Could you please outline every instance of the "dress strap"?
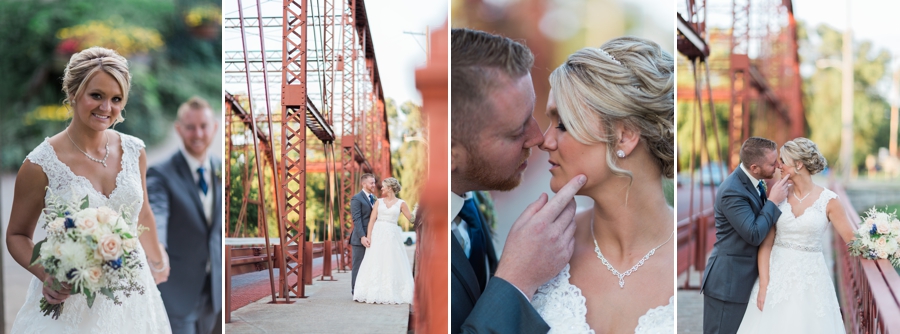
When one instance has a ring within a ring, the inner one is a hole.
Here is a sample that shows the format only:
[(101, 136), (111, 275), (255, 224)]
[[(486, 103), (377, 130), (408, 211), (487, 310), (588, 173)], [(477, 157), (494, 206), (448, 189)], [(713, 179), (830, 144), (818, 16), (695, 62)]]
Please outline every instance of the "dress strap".
[(60, 184), (69, 184), (75, 176), (67, 172), (69, 168), (59, 160), (54, 149), (49, 142), (49, 138), (45, 138), (45, 140), (29, 153), (26, 157), (27, 160), (41, 167), (48, 179), (48, 186), (52, 189), (58, 189)]

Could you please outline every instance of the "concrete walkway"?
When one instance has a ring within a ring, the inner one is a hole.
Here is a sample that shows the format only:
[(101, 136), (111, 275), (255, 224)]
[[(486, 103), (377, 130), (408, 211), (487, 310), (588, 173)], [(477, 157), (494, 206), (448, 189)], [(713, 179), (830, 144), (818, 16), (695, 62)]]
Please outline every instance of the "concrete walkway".
[(335, 273), (334, 277), (338, 281), (313, 281), (313, 285), (306, 286), (305, 292), (308, 298), (302, 299), (294, 299), (294, 304), (269, 304), (272, 298), (268, 296), (235, 311), (231, 315), (232, 322), (225, 325), (225, 332), (231, 333), (406, 333), (409, 316), (409, 304), (392, 305), (368, 304), (353, 301), (349, 289), (350, 273)]

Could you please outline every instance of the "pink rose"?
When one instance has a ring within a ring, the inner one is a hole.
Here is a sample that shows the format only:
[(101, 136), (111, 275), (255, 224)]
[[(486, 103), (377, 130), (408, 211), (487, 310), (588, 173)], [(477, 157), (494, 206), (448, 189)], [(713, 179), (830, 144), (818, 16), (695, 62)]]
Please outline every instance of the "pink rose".
[(75, 219), (75, 223), (76, 226), (83, 234), (88, 235), (90, 234), (99, 227), (99, 224), (95, 217), (83, 217)]
[(94, 283), (98, 283), (99, 282), (103, 272), (100, 267), (90, 267), (85, 272), (87, 279)]
[(113, 234), (104, 235), (100, 240), (98, 247), (100, 255), (102, 256), (104, 260), (109, 261), (117, 259), (123, 254), (122, 247), (122, 239), (117, 235)]

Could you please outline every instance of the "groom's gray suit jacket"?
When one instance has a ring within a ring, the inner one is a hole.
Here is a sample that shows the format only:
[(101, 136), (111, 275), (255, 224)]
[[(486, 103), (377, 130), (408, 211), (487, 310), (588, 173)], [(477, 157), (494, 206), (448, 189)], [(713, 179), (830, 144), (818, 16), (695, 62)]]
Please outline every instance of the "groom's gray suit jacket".
[(742, 169), (739, 167), (720, 184), (715, 201), (716, 241), (707, 263), (700, 291), (710, 297), (723, 301), (737, 303), (748, 303), (753, 285), (758, 277), (757, 257), (758, 247), (781, 214), (776, 204), (768, 200), (764, 204), (756, 189)]
[(372, 210), (372, 206), (364, 191), (361, 191), (352, 197), (350, 206), (353, 225), (353, 230), (350, 237), (350, 245), (362, 246), (361, 237), (367, 236), (367, 230)]
[(167, 281), (158, 286), (170, 319), (188, 316), (198, 305), (198, 301), (206, 283), (206, 263), (210, 262), (211, 295), (213, 304), (213, 310), (217, 312), (221, 310), (222, 248), (222, 184), (215, 172), (221, 170), (221, 159), (210, 157), (213, 176), (209, 190), (213, 195), (213, 207), (211, 224), (207, 225), (198, 190), (188, 163), (180, 151), (174, 154), (170, 159), (148, 169), (147, 174), (148, 197), (156, 221), (159, 239), (165, 245), (170, 258), (171, 271)]
[(462, 247), (452, 233), (450, 233), (451, 259), (451, 333), (547, 333), (550, 329), (525, 296), (515, 286), (499, 277), (493, 277), (498, 263), (489, 228), (485, 224), (482, 228), (482, 232), (486, 237), (486, 255), (490, 278), (482, 292), (476, 275)]

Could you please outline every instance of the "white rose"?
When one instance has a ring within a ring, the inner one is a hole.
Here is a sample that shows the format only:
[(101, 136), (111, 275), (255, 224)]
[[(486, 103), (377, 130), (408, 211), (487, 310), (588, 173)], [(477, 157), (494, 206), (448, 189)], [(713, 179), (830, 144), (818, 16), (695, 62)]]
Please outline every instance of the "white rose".
[(882, 249), (886, 247), (887, 243), (885, 239), (885, 238), (881, 237), (883, 238), (878, 238), (875, 242), (875, 243), (878, 247)]
[(886, 259), (888, 255), (888, 253), (886, 251), (882, 250), (877, 252), (877, 255), (879, 259)]
[(90, 216), (86, 217), (82, 217), (76, 218), (75, 222), (75, 226), (80, 230), (83, 235), (92, 235), (99, 227), (99, 223), (96, 219), (96, 216)]
[(48, 224), (47, 229), (52, 232), (55, 231), (60, 231), (64, 230), (65, 226), (65, 219), (63, 218), (56, 218)]
[(99, 251), (102, 256), (104, 260), (108, 261), (117, 259), (121, 256), (123, 252), (122, 247), (122, 239), (117, 235), (113, 234), (109, 234), (101, 237), (98, 247)]
[(73, 215), (74, 218), (83, 218), (90, 217), (96, 220), (97, 216), (97, 209), (95, 208), (87, 208), (78, 212)]
[(110, 225), (114, 223), (118, 219), (119, 215), (113, 210), (105, 206), (97, 208), (97, 220), (100, 224), (105, 225)]
[(890, 227), (888, 222), (886, 221), (882, 221), (877, 224), (877, 232), (880, 234), (887, 234), (889, 231), (890, 233)]
[(136, 248), (138, 240), (135, 238), (128, 238), (130, 239), (125, 239), (122, 244), (124, 250), (130, 252), (134, 250)]

